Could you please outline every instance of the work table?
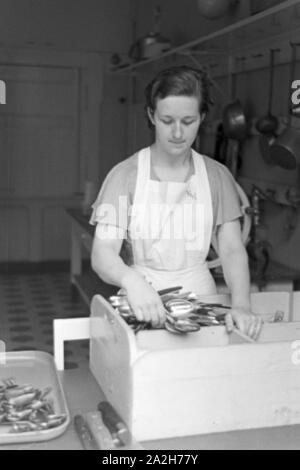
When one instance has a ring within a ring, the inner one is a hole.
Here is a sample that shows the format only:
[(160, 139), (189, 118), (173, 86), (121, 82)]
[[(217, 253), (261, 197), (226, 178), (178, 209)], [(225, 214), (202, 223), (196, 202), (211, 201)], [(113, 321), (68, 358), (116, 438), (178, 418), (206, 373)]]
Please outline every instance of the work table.
[[(300, 425), (273, 428), (241, 431), (188, 437), (155, 441), (144, 442), (142, 444), (146, 450), (157, 450), (161, 449), (168, 450), (181, 450), (185, 449), (202, 450), (226, 449), (227, 450), (250, 449), (273, 450), (300, 450)], [(59, 373), (61, 378), (72, 419), (76, 414), (96, 410), (98, 402), (103, 398), (103, 394), (91, 373), (88, 367), (75, 370), (69, 370)], [(66, 432), (58, 438), (40, 443), (36, 443), (0, 446), (0, 450), (81, 450), (83, 449), (80, 441), (76, 434), (72, 421)]]

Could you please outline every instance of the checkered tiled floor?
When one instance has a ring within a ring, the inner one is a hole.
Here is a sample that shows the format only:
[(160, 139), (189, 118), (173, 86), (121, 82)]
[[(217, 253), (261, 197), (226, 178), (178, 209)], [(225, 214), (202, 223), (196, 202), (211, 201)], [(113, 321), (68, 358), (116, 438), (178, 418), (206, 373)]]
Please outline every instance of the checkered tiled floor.
[[(53, 328), (52, 323), (54, 318), (83, 317), (89, 315), (89, 310), (79, 297), (75, 301), (72, 297), (69, 281), (69, 273), (52, 273), (54, 274), (6, 275), (0, 275), (0, 340), (6, 341), (6, 351), (35, 350), (45, 351), (53, 354)], [(66, 342), (65, 349), (65, 369), (71, 369), (88, 366), (88, 341)]]

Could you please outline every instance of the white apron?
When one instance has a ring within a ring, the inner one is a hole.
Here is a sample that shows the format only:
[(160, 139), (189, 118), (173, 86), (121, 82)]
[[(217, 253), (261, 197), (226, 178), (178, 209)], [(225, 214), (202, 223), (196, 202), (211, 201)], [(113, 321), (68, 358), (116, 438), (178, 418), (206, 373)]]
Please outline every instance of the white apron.
[(195, 174), (186, 182), (165, 182), (151, 180), (151, 153), (149, 147), (140, 151), (138, 157), (138, 167), (136, 187), (129, 228), (129, 236), (132, 246), (134, 263), (133, 268), (140, 272), (154, 288), (158, 290), (178, 285), (183, 287), (183, 291), (191, 291), (197, 294), (210, 295), (217, 293), (216, 286), (207, 266), (206, 260), (210, 247), (213, 225), (213, 213), (210, 186), (203, 156), (193, 151), (193, 159)]

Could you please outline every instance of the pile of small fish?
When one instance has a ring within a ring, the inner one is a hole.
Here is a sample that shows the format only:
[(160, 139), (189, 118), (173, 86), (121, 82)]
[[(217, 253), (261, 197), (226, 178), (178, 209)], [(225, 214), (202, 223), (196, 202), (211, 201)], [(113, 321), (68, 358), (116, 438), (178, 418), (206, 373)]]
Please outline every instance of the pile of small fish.
[(3, 386), (0, 385), (0, 428), (4, 426), (8, 427), (8, 432), (15, 433), (20, 433), (34, 431), (40, 431), (45, 430), (59, 426), (66, 421), (67, 416), (62, 414), (60, 415), (55, 414), (53, 404), (53, 400), (46, 398), (52, 390), (50, 386), (42, 391), (30, 384), (22, 385), (18, 385), (13, 377), (2, 380)]
[[(207, 303), (201, 302), (199, 298), (194, 294), (190, 292), (184, 293), (180, 293), (180, 287), (175, 287), (158, 292), (164, 305), (166, 312), (166, 320), (163, 327), (172, 333), (177, 334), (189, 333), (199, 331), (202, 326), (216, 326), (225, 324), (225, 317), (228, 312), (229, 307), (223, 305), (218, 303)], [(141, 330), (154, 328), (151, 323), (138, 321), (131, 309), (125, 294), (110, 297), (109, 300), (111, 304), (119, 313), (122, 317), (133, 329), (135, 333)]]

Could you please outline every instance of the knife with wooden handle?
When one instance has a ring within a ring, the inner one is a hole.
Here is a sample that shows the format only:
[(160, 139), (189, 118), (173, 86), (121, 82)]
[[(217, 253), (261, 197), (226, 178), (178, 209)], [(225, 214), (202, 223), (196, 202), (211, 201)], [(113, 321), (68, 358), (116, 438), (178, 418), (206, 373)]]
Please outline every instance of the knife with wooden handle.
[(124, 450), (128, 450), (130, 449), (134, 450), (143, 449), (143, 447), (134, 439), (129, 430), (127, 426), (117, 412), (110, 403), (106, 401), (103, 401), (98, 404), (98, 409), (102, 415), (103, 422), (110, 432), (112, 436), (117, 448)]
[(76, 415), (74, 418), (74, 426), (78, 436), (85, 450), (100, 450), (88, 424), (83, 416), (84, 415)]
[(94, 411), (84, 414), (87, 423), (94, 438), (97, 444), (99, 449), (104, 450), (114, 450), (119, 444), (119, 439), (114, 438), (103, 421), (101, 413), (98, 411)]

